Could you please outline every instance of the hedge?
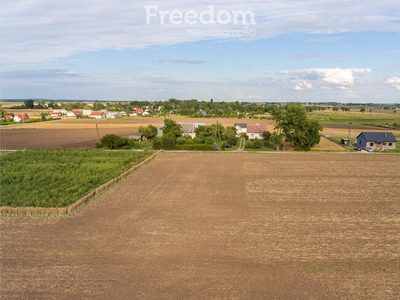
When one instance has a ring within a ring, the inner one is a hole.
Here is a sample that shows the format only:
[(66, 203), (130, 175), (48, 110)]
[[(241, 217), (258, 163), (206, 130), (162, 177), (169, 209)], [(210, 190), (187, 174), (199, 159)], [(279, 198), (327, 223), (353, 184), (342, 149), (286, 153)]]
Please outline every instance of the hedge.
[(176, 145), (177, 150), (201, 150), (205, 151), (212, 150), (212, 145), (198, 144), (194, 144), (190, 145)]

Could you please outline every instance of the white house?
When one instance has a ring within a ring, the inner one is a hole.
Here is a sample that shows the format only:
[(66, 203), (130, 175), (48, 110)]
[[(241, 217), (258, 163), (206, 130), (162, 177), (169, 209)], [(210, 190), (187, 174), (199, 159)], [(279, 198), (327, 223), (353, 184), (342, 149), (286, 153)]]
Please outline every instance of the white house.
[(117, 118), (121, 116), (119, 112), (107, 112), (106, 115), (107, 118)]
[(69, 117), (76, 117), (76, 116), (81, 114), (81, 112), (77, 110), (73, 110), (67, 113), (68, 118)]
[(54, 110), (53, 112), (57, 112), (63, 115), (65, 115), (69, 112), (67, 110), (63, 109), (56, 109), (58, 110)]
[(250, 139), (255, 139), (255, 138), (259, 139), (263, 139), (263, 134), (266, 130), (266, 125), (264, 124), (260, 124), (256, 123), (258, 124), (247, 124), (247, 134)]
[(13, 119), (14, 122), (18, 122), (28, 120), (29, 118), (27, 116), (23, 115), (15, 115)]
[(82, 113), (84, 117), (85, 116), (90, 116), (92, 112), (92, 110), (90, 109), (83, 109)]
[(98, 119), (104, 119), (106, 116), (104, 112), (92, 112), (90, 115), (91, 118)]
[(237, 131), (237, 135), (239, 136), (243, 133), (246, 133), (247, 135), (247, 124), (245, 123), (234, 123), (234, 127), (235, 127)]

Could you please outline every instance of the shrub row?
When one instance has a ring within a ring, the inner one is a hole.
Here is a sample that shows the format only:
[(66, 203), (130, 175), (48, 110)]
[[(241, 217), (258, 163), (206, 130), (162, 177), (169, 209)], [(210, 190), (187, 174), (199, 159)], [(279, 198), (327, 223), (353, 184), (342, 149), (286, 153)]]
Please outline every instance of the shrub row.
[(179, 150), (200, 150), (207, 151), (212, 150), (212, 145), (200, 144), (192, 144), (190, 145), (176, 145), (176, 149)]

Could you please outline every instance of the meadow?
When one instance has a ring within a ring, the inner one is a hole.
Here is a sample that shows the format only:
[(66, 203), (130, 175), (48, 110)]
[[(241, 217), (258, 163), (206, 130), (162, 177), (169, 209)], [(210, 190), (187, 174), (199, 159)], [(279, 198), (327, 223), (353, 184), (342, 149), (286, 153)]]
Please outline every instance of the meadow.
[(22, 207), (66, 207), (96, 188), (119, 175), (144, 159), (153, 152), (112, 151), (80, 150), (37, 150), (16, 152), (1, 156), (1, 206)]

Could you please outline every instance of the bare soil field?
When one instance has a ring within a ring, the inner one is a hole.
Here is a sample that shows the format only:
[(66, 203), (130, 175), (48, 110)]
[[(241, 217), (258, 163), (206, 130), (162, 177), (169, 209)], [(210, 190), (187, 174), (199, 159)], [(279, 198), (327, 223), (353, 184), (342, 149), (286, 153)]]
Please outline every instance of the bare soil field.
[(303, 153), (262, 154), (236, 153), (226, 154), (208, 153), (164, 153), (163, 155), (104, 194), (79, 213), (69, 218), (3, 218), (1, 229), (1, 281), (2, 299), (400, 299), (400, 260), (399, 243), (400, 221), (400, 159), (398, 155)]
[[(5, 146), (17, 149), (85, 149), (94, 148), (94, 145), (97, 141), (97, 130), (92, 125), (93, 129), (22, 129), (16, 130), (2, 129), (0, 131), (0, 146), (5, 148)], [(138, 129), (126, 128), (118, 128), (114, 129), (110, 128), (99, 128), (99, 134), (100, 138), (107, 134), (113, 133), (119, 135), (125, 135), (137, 132)]]
[[(97, 120), (91, 119), (87, 119), (65, 118), (62, 120), (55, 122), (32, 123), (19, 126), (9, 127), (12, 128), (16, 128), (20, 127), (42, 129), (81, 129), (92, 128), (97, 123), (100, 128), (115, 128), (128, 127), (137, 128), (142, 125), (145, 126), (151, 124), (155, 126), (164, 125), (164, 117), (133, 117), (135, 118), (115, 119), (101, 119)], [(203, 123), (210, 124), (214, 124), (218, 122), (225, 126), (233, 126), (234, 123), (249, 123), (254, 124), (256, 123), (272, 125), (276, 123), (271, 120), (258, 120), (230, 119), (198, 118), (172, 117), (172, 119), (178, 122)]]

